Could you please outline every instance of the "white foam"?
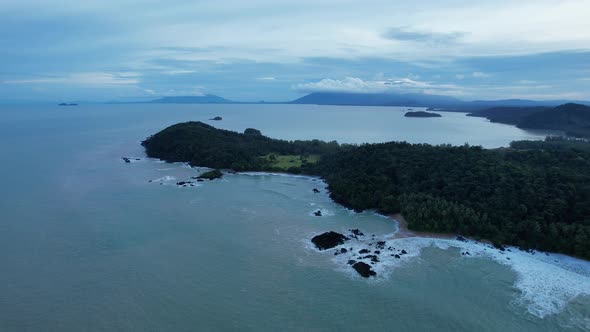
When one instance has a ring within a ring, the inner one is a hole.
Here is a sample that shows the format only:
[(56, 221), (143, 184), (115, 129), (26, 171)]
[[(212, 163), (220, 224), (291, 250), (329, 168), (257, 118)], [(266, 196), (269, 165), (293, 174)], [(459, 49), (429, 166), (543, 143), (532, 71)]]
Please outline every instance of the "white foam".
[(316, 217), (316, 216), (313, 214), (319, 210), (320, 211), (322, 215), (317, 217), (326, 217), (326, 216), (330, 217), (335, 216), (335, 213), (333, 211), (323, 208), (318, 208), (320, 209), (315, 209), (309, 212), (308, 215)]
[[(346, 248), (348, 252), (334, 256), (333, 261), (339, 266), (339, 270), (346, 271), (357, 277), (356, 273), (348, 263), (349, 260), (362, 261), (370, 265), (377, 274), (375, 281), (385, 280), (394, 272), (395, 268), (420, 257), (422, 249), (429, 247), (434, 247), (445, 250), (451, 248), (459, 248), (461, 253), (469, 251), (469, 255), (461, 256), (466, 259), (477, 257), (490, 258), (499, 263), (509, 266), (518, 275), (514, 287), (520, 291), (513, 303), (526, 307), (528, 312), (540, 318), (563, 311), (567, 304), (575, 298), (584, 295), (590, 295), (590, 262), (577, 259), (564, 255), (539, 253), (533, 254), (508, 246), (506, 251), (500, 251), (487, 244), (470, 241), (465, 242), (454, 240), (413, 237), (395, 239), (392, 234), (374, 237), (364, 236), (359, 237), (331, 250), (324, 251), (333, 256), (336, 250)], [(374, 250), (379, 250), (379, 262), (372, 264), (370, 258), (358, 259), (368, 255), (374, 255)], [(376, 241), (385, 241), (384, 249), (376, 249)], [(362, 249), (367, 249), (371, 253), (361, 254), (357, 253)], [(399, 254), (403, 248), (407, 252), (403, 255)], [(396, 258), (390, 254), (397, 254), (401, 258)], [(387, 250), (391, 247), (395, 250)]]
[[(279, 176), (292, 178), (296, 178), (312, 180), (319, 180), (320, 178), (318, 177), (306, 175), (298, 175), (286, 173), (261, 172), (239, 172), (238, 175), (257, 176)], [(318, 182), (318, 183), (322, 183), (323, 181), (322, 182)]]
[(173, 181), (177, 180), (176, 179), (174, 176), (170, 176), (169, 175), (156, 179), (150, 181), (152, 182), (156, 182), (165, 183)]

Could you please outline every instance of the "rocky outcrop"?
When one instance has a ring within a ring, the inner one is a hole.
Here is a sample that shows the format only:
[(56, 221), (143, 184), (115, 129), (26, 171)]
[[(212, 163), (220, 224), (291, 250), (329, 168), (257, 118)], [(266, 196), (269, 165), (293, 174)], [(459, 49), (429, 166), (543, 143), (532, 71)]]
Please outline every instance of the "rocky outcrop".
[(342, 234), (336, 232), (330, 231), (316, 236), (311, 239), (312, 243), (320, 250), (324, 250), (336, 247), (336, 246), (344, 244), (344, 242), (348, 240), (348, 238)]
[(376, 272), (374, 272), (371, 268), (371, 266), (363, 262), (357, 262), (352, 265), (352, 266), (357, 272), (360, 275), (365, 278), (368, 278), (372, 276), (376, 276)]

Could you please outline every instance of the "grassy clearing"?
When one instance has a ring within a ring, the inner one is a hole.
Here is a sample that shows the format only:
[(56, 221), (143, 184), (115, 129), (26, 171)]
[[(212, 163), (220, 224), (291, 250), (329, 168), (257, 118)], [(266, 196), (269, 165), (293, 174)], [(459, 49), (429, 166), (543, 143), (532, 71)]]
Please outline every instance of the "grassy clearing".
[(304, 156), (300, 155), (286, 155), (270, 154), (262, 157), (270, 163), (271, 167), (286, 170), (293, 167), (301, 167), (305, 163), (313, 164), (318, 162), (321, 156), (317, 155), (308, 155)]

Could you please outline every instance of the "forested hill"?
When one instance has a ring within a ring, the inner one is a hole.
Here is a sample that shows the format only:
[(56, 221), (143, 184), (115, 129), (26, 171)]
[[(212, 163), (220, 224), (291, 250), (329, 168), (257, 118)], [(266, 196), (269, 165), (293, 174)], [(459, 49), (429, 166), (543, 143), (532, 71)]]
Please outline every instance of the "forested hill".
[(491, 240), (498, 244), (509, 244), (576, 255), (590, 260), (590, 151), (586, 142), (553, 139), (546, 142), (515, 142), (513, 148), (492, 150), (466, 146), (456, 147), (396, 142), (355, 146), (341, 146), (334, 142), (306, 141), (291, 142), (271, 139), (260, 135), (249, 135), (220, 130), (196, 121), (172, 126), (149, 138), (143, 143), (149, 156), (171, 161), (184, 161), (196, 165), (217, 168), (230, 168), (241, 171), (273, 169), (270, 154), (279, 160), (285, 156), (318, 155), (314, 162), (304, 163), (283, 170), (294, 173), (302, 172), (321, 176), (328, 182), (331, 197), (342, 205), (357, 210), (375, 209), (385, 214), (401, 212), (413, 230), (457, 233)]
[(585, 137), (590, 137), (590, 107), (585, 105), (570, 103), (553, 108), (547, 107), (500, 107), (483, 110), (469, 114), (471, 116), (486, 117), (491, 121), (517, 125), (518, 127), (526, 129), (539, 129), (560, 130), (565, 132), (572, 136)]

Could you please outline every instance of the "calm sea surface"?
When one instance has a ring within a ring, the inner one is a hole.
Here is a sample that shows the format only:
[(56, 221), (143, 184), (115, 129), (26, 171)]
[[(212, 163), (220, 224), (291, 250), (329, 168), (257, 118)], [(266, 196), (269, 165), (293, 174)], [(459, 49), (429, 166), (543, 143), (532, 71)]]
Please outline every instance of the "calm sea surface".
[[(546, 133), (526, 131), (458, 113), (443, 113), (443, 118), (403, 118), (405, 108), (308, 106), (298, 105), (84, 105), (76, 107), (38, 106), (0, 106), (0, 331), (274, 331), (281, 330), (510, 331), (590, 331), (590, 263), (555, 254), (513, 252), (501, 254), (480, 244), (424, 239), (393, 240), (396, 222), (372, 213), (355, 214), (331, 201), (319, 179), (263, 174), (226, 175), (223, 179), (184, 188), (174, 185), (202, 172), (180, 164), (168, 164), (146, 158), (139, 141), (167, 126), (182, 121), (204, 121), (218, 115), (224, 119), (211, 125), (238, 131), (253, 127), (274, 138), (335, 140), (345, 143), (382, 142), (396, 140), (436, 144), (468, 144), (490, 147), (505, 146), (514, 139), (542, 139)], [(309, 243), (310, 237), (329, 230), (346, 233), (349, 228), (359, 228), (368, 236), (345, 245), (353, 249), (370, 248), (377, 239), (410, 253), (401, 260), (385, 258), (374, 267), (379, 276), (371, 281), (360, 278), (345, 262), (351, 257), (316, 251)], [(121, 156), (141, 159), (125, 165)], [(325, 216), (313, 217), (312, 213), (320, 208)], [(460, 254), (467, 249), (473, 254), (469, 258)], [(322, 194), (313, 194), (312, 188), (321, 188)]]

